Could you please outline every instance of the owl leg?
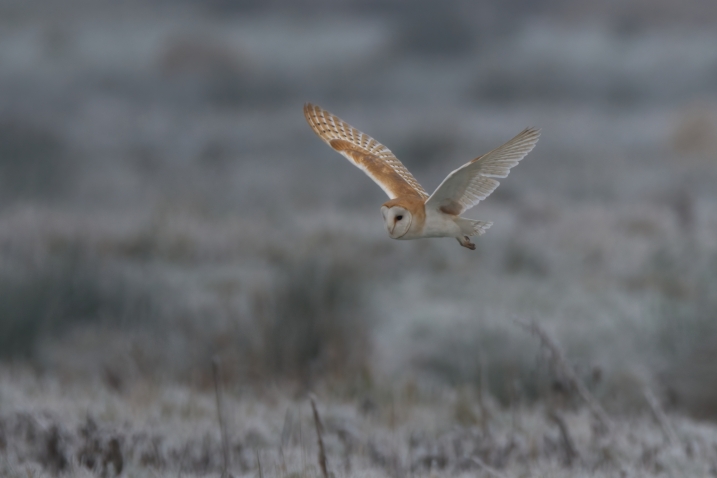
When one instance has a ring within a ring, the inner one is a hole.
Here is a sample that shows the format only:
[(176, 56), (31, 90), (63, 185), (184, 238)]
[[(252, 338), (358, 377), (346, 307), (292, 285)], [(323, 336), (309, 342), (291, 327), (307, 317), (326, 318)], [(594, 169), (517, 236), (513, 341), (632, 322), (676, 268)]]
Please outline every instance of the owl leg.
[(469, 237), (468, 236), (464, 236), (462, 237), (458, 237), (456, 238), (460, 244), (462, 246), (467, 248), (471, 250), (475, 250), (476, 248), (475, 244), (471, 242)]

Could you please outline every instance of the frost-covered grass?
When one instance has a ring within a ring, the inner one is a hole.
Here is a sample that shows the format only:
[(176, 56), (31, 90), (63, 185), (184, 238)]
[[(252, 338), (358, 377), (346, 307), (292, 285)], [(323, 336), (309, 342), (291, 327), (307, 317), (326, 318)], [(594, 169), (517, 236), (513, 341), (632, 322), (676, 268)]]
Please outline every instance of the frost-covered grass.
[[(558, 403), (502, 407), (468, 389), (452, 390), (422, 389), (407, 385), (390, 389), (367, 389), (356, 397), (341, 396), (324, 389), (316, 391), (329, 472), (336, 476), (585, 476), (708, 476), (717, 466), (717, 427), (670, 414), (661, 425), (648, 413), (614, 417), (616, 424), (612, 434), (601, 433), (587, 410), (566, 408)], [(162, 386), (148, 382), (137, 383), (120, 394), (96, 383), (64, 382), (55, 378), (39, 378), (22, 368), (4, 367), (0, 373), (0, 466), (3, 476), (113, 476), (120, 468), (123, 476), (219, 476), (224, 466), (221, 437), (213, 392), (186, 386)], [(281, 388), (250, 389), (236, 384), (225, 387), (222, 396), (223, 415), (228, 437), (229, 474), (236, 476), (321, 476), (318, 460), (317, 433), (307, 397)]]

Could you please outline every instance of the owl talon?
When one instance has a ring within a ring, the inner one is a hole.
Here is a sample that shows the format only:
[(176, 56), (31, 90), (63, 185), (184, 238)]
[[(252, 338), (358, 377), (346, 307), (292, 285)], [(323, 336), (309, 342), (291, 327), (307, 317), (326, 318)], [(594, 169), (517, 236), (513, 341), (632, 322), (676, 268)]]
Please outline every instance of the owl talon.
[(476, 245), (474, 243), (470, 242), (470, 238), (468, 236), (464, 236), (463, 240), (462, 241), (459, 237), (457, 239), (461, 246), (465, 247), (471, 250), (475, 250), (476, 249)]

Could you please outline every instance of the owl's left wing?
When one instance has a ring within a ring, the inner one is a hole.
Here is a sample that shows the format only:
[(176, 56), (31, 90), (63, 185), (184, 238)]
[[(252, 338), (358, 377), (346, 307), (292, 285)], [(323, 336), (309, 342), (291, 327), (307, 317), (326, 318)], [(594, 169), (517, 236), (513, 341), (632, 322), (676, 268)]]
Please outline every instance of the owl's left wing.
[(426, 202), (426, 209), (434, 208), (451, 215), (458, 215), (473, 207), (486, 198), (495, 190), (500, 183), (495, 178), (504, 178), (508, 176), (510, 169), (518, 164), (535, 146), (540, 135), (540, 129), (528, 128), (506, 143), (490, 152), (471, 161), (448, 175)]
[(307, 103), (304, 107), (305, 118), (316, 134), (324, 141), (371, 177), (388, 195), (392, 199), (401, 196), (417, 196), (424, 200), (429, 197), (427, 193), (409, 171), (395, 156), (389, 149), (371, 137), (354, 128), (336, 116), (317, 106)]

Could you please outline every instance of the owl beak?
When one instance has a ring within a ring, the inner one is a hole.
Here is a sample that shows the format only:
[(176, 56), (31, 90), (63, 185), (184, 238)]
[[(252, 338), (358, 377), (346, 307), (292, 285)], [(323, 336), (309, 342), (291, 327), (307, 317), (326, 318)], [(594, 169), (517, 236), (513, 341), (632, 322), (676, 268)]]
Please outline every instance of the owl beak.
[(395, 224), (392, 226), (390, 226), (387, 220), (387, 216), (388, 208), (384, 205), (381, 209), (381, 211), (386, 227), (388, 233), (391, 234), (393, 233), (393, 228), (395, 228)]

